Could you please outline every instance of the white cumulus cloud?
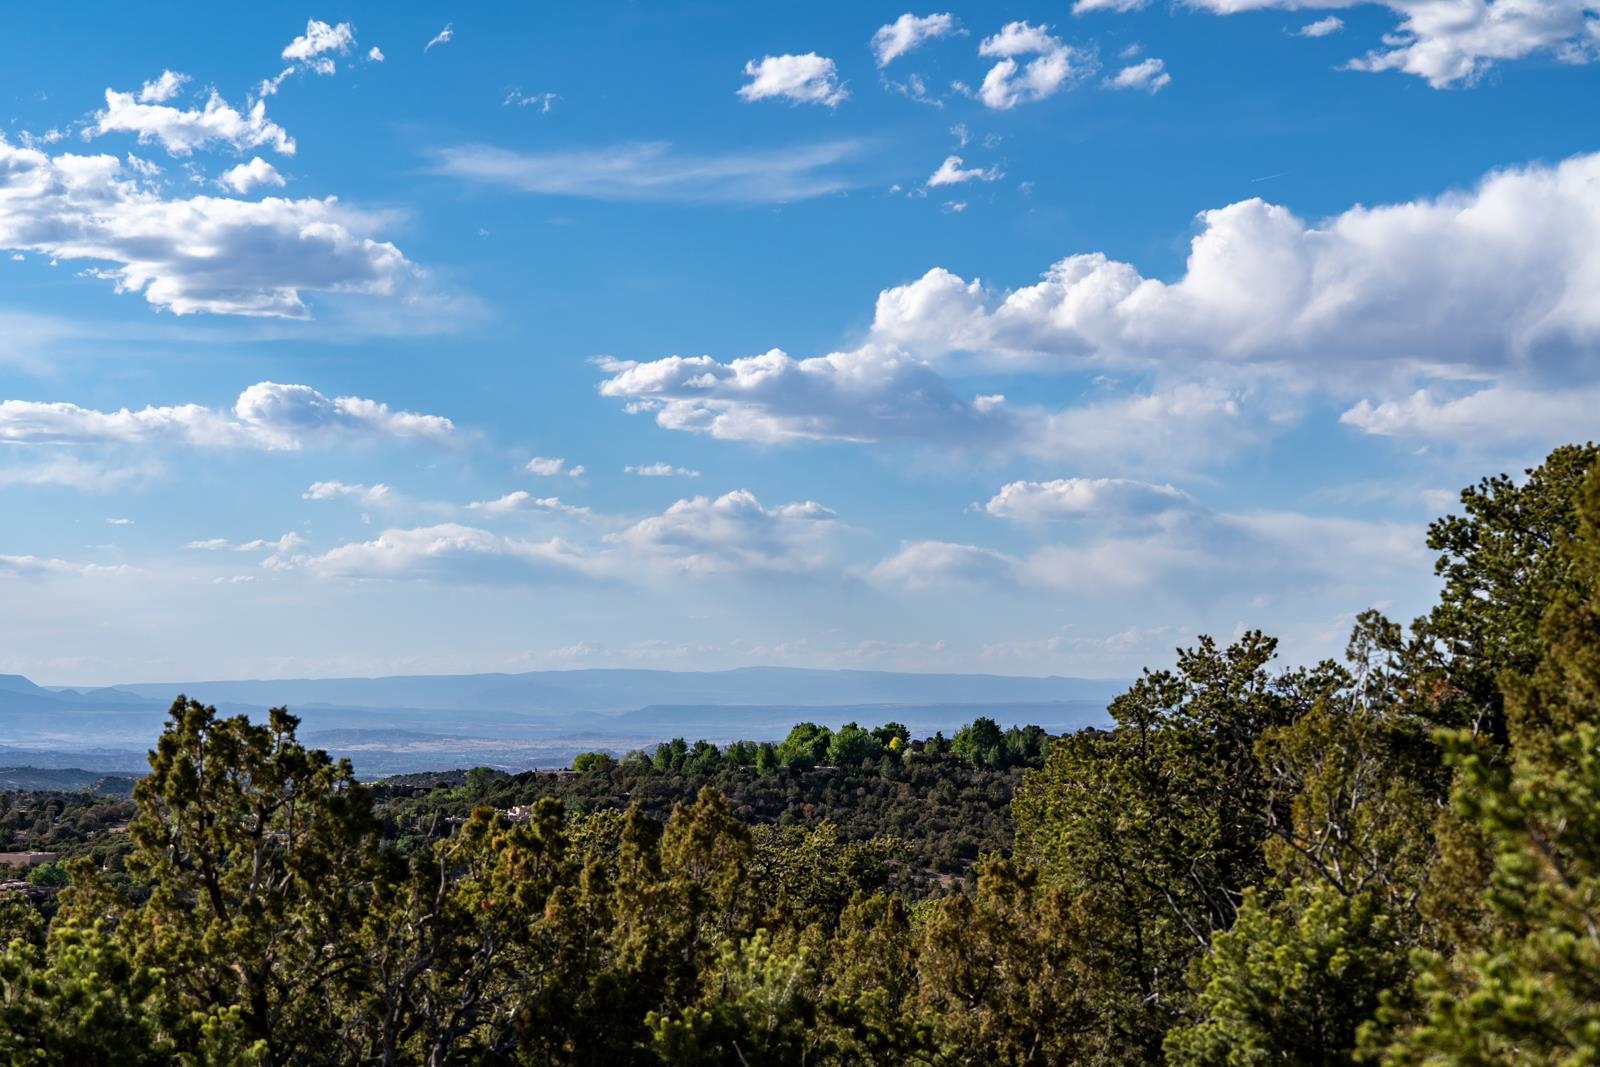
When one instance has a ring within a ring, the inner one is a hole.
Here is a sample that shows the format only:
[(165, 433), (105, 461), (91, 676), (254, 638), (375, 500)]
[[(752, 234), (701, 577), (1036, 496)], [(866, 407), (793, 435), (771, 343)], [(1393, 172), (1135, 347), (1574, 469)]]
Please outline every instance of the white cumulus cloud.
[(200, 539), (189, 542), (183, 547), (190, 550), (213, 552), (266, 553), (259, 565), (266, 569), (279, 571), (296, 569), (310, 558), (304, 551), (306, 540), (291, 530), (275, 539), (260, 538), (240, 543), (235, 543), (223, 538)]
[(281, 52), (281, 58), (291, 62), (279, 74), (262, 82), (258, 89), (258, 94), (264, 97), (275, 94), (287, 78), (298, 71), (308, 71), (320, 75), (333, 75), (338, 67), (333, 55), (347, 55), (355, 44), (355, 31), (350, 23), (331, 24), (313, 18), (308, 20), (305, 33), (294, 38)]
[[(1374, 434), (1556, 443), (1556, 435), (1585, 437), (1585, 401), (1572, 396), (1594, 379), (1600, 337), (1600, 154), (1492, 173), (1474, 188), (1396, 204), (1357, 207), (1314, 223), (1256, 198), (1202, 213), (1184, 271), (1165, 281), (1093, 251), (1062, 258), (1035, 284), (1006, 292), (940, 268), (879, 294), (870, 334), (859, 347), (801, 359), (778, 350), (725, 362), (709, 356), (673, 356), (642, 362), (603, 360), (600, 392), (666, 429), (751, 442), (905, 442), (938, 450), (1100, 464), (1099, 474), (1176, 474), (1235, 457), (1304, 417), (1309, 395), (1326, 394), (1346, 406), (1345, 425)], [(974, 372), (1089, 378), (1074, 398), (1050, 404), (1016, 402), (962, 387), (960, 377)], [(1490, 428), (1497, 404), (1515, 408)]]
[(652, 414), (661, 427), (724, 439), (778, 444), (806, 441), (874, 442), (897, 441), (962, 452), (1028, 455), (1051, 460), (1092, 460), (1132, 468), (1158, 462), (1186, 467), (1231, 455), (1259, 438), (1254, 421), (1244, 418), (1239, 397), (1230, 389), (1201, 383), (1182, 383), (1161, 391), (1124, 393), (1061, 409), (1008, 403), (1001, 395), (964, 396), (929, 364), (892, 347), (870, 346), (797, 361), (780, 350), (723, 363), (708, 357), (670, 357), (647, 363), (605, 361), (600, 365), (611, 375), (601, 383), (601, 394), (624, 400), (630, 414)]
[(958, 155), (949, 155), (924, 184), (929, 187), (935, 187), (975, 181), (992, 182), (1000, 179), (1003, 175), (996, 167), (984, 168), (966, 168), (962, 157)]
[(35, 577), (46, 576), (101, 577), (122, 575), (132, 573), (135, 568), (125, 565), (107, 565), (69, 561), (57, 558), (23, 554), (0, 554), (0, 577)]
[(99, 264), (92, 272), (115, 283), (119, 291), (142, 293), (151, 305), (175, 312), (303, 318), (310, 314), (301, 297), (302, 291), (388, 294), (415, 271), (395, 245), (366, 236), (375, 220), (330, 198), (242, 200), (207, 196), (168, 199), (128, 173), (115, 155), (49, 155), (36, 149), (13, 146), (0, 137), (0, 249), (37, 252), (61, 260), (85, 260)]
[[(1351, 69), (1367, 71), (1395, 70), (1422, 77), (1435, 89), (1472, 84), (1498, 63), (1543, 53), (1569, 63), (1592, 63), (1600, 54), (1600, 7), (1592, 0), (1381, 0), (1400, 19), (1395, 31), (1384, 35), (1382, 45), (1348, 62)], [(1349, 7), (1352, 3), (1329, 0), (1186, 0), (1190, 5), (1224, 15), (1264, 9), (1311, 10)]]
[(309, 61), (330, 53), (347, 54), (355, 42), (354, 27), (346, 21), (333, 25), (313, 18), (308, 20), (305, 33), (294, 38), (281, 52), (281, 58), (288, 60)]
[[(990, 108), (1004, 110), (1024, 103), (1042, 100), (1054, 95), (1065, 86), (1094, 72), (1093, 56), (1072, 48), (1048, 32), (1050, 27), (1016, 20), (1006, 25), (996, 34), (983, 40), (979, 48), (980, 56), (999, 59), (987, 72), (977, 93), (980, 100)], [(1032, 56), (1024, 65), (1018, 59)]]
[(1125, 479), (1103, 478), (1067, 478), (1044, 482), (1017, 481), (1006, 484), (986, 503), (984, 510), (990, 515), (1027, 522), (1095, 520), (1112, 522), (1143, 519), (1174, 511), (1186, 510), (1194, 506), (1193, 498), (1169, 484), (1155, 484)]
[(828, 543), (836, 525), (834, 512), (809, 500), (767, 508), (748, 490), (736, 490), (715, 498), (700, 496), (675, 502), (663, 514), (646, 518), (607, 539), (651, 564), (676, 572), (699, 575), (733, 572), (801, 573), (819, 569), (827, 560)]
[(342, 545), (303, 560), (305, 569), (325, 577), (403, 580), (442, 580), (500, 582), (509, 576), (598, 575), (593, 562), (582, 550), (560, 539), (537, 541), (501, 536), (486, 530), (454, 523), (444, 523), (426, 527), (384, 530), (376, 539)]
[(224, 172), (218, 178), (219, 183), (242, 195), (257, 187), (264, 186), (282, 187), (286, 181), (273, 165), (256, 155), (247, 163), (240, 164)]
[(835, 61), (812, 52), (798, 55), (770, 55), (745, 63), (744, 74), (752, 80), (738, 89), (738, 95), (747, 101), (775, 98), (783, 98), (795, 103), (809, 103), (835, 107), (848, 98), (848, 91), (839, 81)]
[(142, 103), (163, 103), (173, 98), (190, 79), (187, 75), (165, 69), (158, 78), (145, 82), (138, 95), (138, 100)]
[[(284, 155), (293, 155), (296, 149), (295, 142), (282, 127), (266, 117), (264, 100), (257, 100), (246, 113), (238, 111), (213, 90), (203, 107), (182, 109), (162, 103), (143, 102), (152, 85), (148, 82), (139, 95), (109, 89), (105, 91), (106, 107), (93, 115), (94, 124), (86, 130), (86, 136), (100, 136), (117, 132), (134, 133), (141, 143), (158, 143), (172, 156), (185, 156), (214, 142), (220, 142), (240, 151), (266, 146)], [(165, 100), (167, 96), (150, 96), (149, 100)], [(158, 79), (156, 92), (163, 92)]]
[(882, 26), (874, 33), (871, 44), (878, 67), (883, 68), (898, 58), (918, 48), (927, 41), (962, 33), (955, 16), (949, 13), (936, 13), (921, 17), (905, 12), (893, 22)]
[(1014, 558), (994, 550), (968, 544), (937, 541), (903, 542), (899, 551), (875, 564), (866, 574), (875, 583), (918, 589), (955, 584), (990, 585), (1010, 581), (1018, 564)]
[(1569, 385), (1558, 389), (1540, 390), (1496, 385), (1451, 398), (1442, 398), (1423, 388), (1404, 398), (1375, 403), (1364, 399), (1343, 413), (1339, 420), (1368, 434), (1404, 438), (1441, 439), (1477, 444), (1489, 443), (1578, 441), (1595, 439), (1600, 407), (1600, 385)]
[(1281, 361), (1322, 376), (1348, 373), (1351, 367), (1450, 369), (1463, 374), (1510, 369), (1536, 360), (1583, 364), (1600, 333), (1600, 156), (1596, 154), (1494, 173), (1473, 190), (1391, 205), (1357, 207), (1312, 225), (1285, 209), (1255, 198), (1201, 213), (1184, 273), (1170, 283), (1142, 276), (1135, 267), (1094, 252), (1060, 259), (1037, 284), (1002, 294), (937, 267), (910, 284), (885, 290), (878, 298), (872, 336), (930, 358), (956, 350), (983, 353), (1004, 365), (1070, 370), (1101, 361), (1212, 362)]
[(889, 349), (869, 348), (798, 360), (779, 350), (722, 363), (708, 356), (690, 357), (673, 356), (650, 362), (605, 361), (600, 365), (610, 376), (599, 386), (602, 395), (629, 401), (630, 411), (653, 413), (659, 426), (727, 439), (772, 442), (809, 439), (871, 441), (897, 437), (978, 439), (1008, 433), (1004, 418), (972, 400), (963, 400), (926, 364)]

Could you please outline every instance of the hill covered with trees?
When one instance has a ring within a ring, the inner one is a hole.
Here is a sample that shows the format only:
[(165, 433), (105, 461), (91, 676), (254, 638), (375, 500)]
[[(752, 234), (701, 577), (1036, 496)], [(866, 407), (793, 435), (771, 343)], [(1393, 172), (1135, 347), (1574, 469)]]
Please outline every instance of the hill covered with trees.
[(296, 719), (280, 708), (259, 724), (186, 700), (174, 705), (114, 857), (97, 845), (72, 860), (52, 918), (18, 896), (0, 905), (0, 1057), (13, 1063), (1082, 1064), (1594, 1063), (1600, 1060), (1600, 475), (1593, 446), (1560, 449), (1524, 478), (1485, 479), (1428, 532), (1442, 586), (1438, 604), (1407, 627), (1371, 611), (1356, 620), (1345, 662), (1280, 669), (1271, 637), (1251, 632), (1226, 645), (1202, 638), (1169, 670), (1149, 671), (1111, 705), (1115, 727), (1051, 738), (978, 720), (961, 736), (913, 744), (902, 729), (798, 726), (780, 746), (674, 743), (617, 760), (591, 753), (570, 774), (359, 784), (348, 766), (296, 741)]

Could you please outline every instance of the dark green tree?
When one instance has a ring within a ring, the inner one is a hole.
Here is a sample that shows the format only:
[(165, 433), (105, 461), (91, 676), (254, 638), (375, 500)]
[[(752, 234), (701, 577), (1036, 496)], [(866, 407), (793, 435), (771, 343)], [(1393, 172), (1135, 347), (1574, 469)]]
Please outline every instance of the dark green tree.
[(1231, 927), (1245, 890), (1266, 878), (1270, 787), (1254, 749), (1266, 732), (1294, 722), (1348, 677), (1330, 666), (1276, 675), (1269, 670), (1276, 642), (1251, 632), (1225, 650), (1207, 638), (1179, 655), (1177, 671), (1148, 672), (1110, 707), (1118, 726), (1107, 733), (1086, 732), (1056, 741), (1042, 770), (1028, 773), (1012, 807), (1017, 821), (1016, 854), (1040, 866), (1049, 882), (1061, 887), (1095, 930), (1095, 962), (1080, 968), (1089, 1001), (1100, 1014), (1101, 1056), (1107, 1062), (1138, 1063), (1158, 1061), (1166, 1030), (1189, 1010), (1190, 990), (1182, 979), (1192, 960), (1207, 951), (1214, 935)]
[(1217, 935), (1208, 954), (1199, 960), (1195, 1024), (1173, 1028), (1165, 1040), (1166, 1061), (1174, 1067), (1251, 1067), (1270, 1064), (1338, 1065), (1355, 1063), (1360, 1030), (1376, 1013), (1382, 993), (1398, 984), (1408, 973), (1405, 951), (1395, 933), (1389, 911), (1377, 893), (1363, 889), (1349, 896), (1326, 881), (1297, 881), (1278, 899), (1248, 890), (1233, 928)]
[(1100, 1042), (1101, 1015), (1092, 999), (1098, 991), (1085, 972), (1096, 959), (1086, 913), (1076, 906), (1068, 889), (1041, 881), (1038, 870), (997, 858), (990, 858), (980, 870), (976, 895), (952, 895), (933, 904), (923, 925), (918, 964), (921, 1004), (935, 1022), (941, 1063), (1039, 1065), (1094, 1061)]
[(1563, 586), (1554, 596), (1535, 638), (1544, 651), (1532, 672), (1502, 676), (1511, 756), (1509, 769), (1500, 765), (1495, 752), (1463, 730), (1452, 741), (1458, 773), (1454, 799), (1458, 813), (1484, 835), (1493, 863), (1486, 891), (1492, 922), (1481, 942), (1434, 954), (1419, 987), (1427, 999), (1420, 1019), (1390, 1050), (1393, 1062), (1481, 1064), (1519, 1062), (1573, 1065), (1600, 1061), (1600, 470), (1583, 484), (1574, 537), (1561, 539)]
[(282, 708), (272, 709), (264, 725), (240, 716), (221, 718), (213, 708), (179, 697), (134, 794), (139, 809), (128, 830), (134, 849), (127, 866), (153, 886), (148, 902), (120, 915), (118, 931), (134, 968), (163, 968), (172, 1008), (193, 1018), (236, 1007), (247, 1037), (266, 1046), (268, 1063), (287, 1063), (325, 1054), (344, 1043), (342, 1022), (327, 1011), (343, 976), (362, 965), (360, 927), (382, 864), (369, 791), (355, 780), (348, 761), (333, 762), (324, 752), (308, 750), (294, 738), (298, 720)]

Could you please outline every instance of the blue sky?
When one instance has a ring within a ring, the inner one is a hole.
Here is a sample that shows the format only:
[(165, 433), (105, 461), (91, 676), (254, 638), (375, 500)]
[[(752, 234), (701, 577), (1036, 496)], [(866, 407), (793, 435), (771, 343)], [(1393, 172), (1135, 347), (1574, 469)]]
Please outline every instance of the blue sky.
[(1600, 7), (1592, 0), (1390, 0), (1386, 3), (1089, 0), (964, 6), (653, 4), (168, 8), (94, 13), (10, 6), (0, 88), (0, 668), (50, 683), (646, 665), (683, 669), (764, 664), (1126, 676), (1198, 634), (1266, 628), (1294, 661), (1338, 654), (1354, 613), (1374, 604), (1409, 618), (1433, 593), (1423, 529), (1464, 484), (1594, 434), (1600, 330)]

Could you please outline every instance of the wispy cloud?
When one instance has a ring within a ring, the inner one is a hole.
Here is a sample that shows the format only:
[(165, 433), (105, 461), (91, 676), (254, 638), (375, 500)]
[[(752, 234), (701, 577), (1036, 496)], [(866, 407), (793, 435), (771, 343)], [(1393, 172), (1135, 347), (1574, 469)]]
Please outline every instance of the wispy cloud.
[(537, 476), (548, 477), (565, 475), (575, 478), (581, 477), (587, 470), (582, 464), (569, 466), (564, 458), (536, 456), (527, 461), (523, 468), (526, 472)]
[(510, 91), (503, 100), (503, 106), (513, 106), (525, 108), (532, 107), (540, 113), (549, 113), (560, 96), (553, 92), (541, 92), (530, 94), (525, 94), (518, 88)]
[(1344, 25), (1343, 20), (1336, 16), (1328, 16), (1305, 25), (1296, 34), (1303, 37), (1316, 38), (1332, 35), (1343, 29)]
[(25, 555), (0, 554), (0, 577), (35, 577), (47, 575), (67, 575), (81, 577), (97, 577), (130, 574), (134, 568), (124, 565), (106, 565), (68, 561), (63, 559)]
[(453, 23), (446, 25), (443, 29), (427, 42), (424, 48), (424, 53), (430, 52), (433, 47), (450, 43), (454, 37)]
[(1105, 84), (1111, 89), (1133, 89), (1147, 92), (1153, 95), (1171, 82), (1171, 75), (1164, 70), (1164, 60), (1152, 57), (1124, 67), (1114, 76), (1106, 79)]
[(373, 485), (344, 483), (337, 481), (319, 481), (312, 484), (302, 496), (305, 500), (322, 501), (352, 499), (364, 507), (392, 507), (404, 499), (388, 484), (378, 483)]
[(447, 417), (392, 410), (387, 404), (361, 397), (329, 397), (306, 385), (262, 382), (243, 390), (230, 413), (194, 404), (102, 411), (64, 402), (0, 401), (0, 442), (15, 444), (153, 444), (294, 451), (315, 440), (337, 437), (374, 438), (390, 437), (441, 440), (453, 433), (454, 425)]
[(555, 497), (537, 497), (523, 490), (516, 490), (493, 500), (477, 501), (466, 504), (467, 509), (480, 511), (490, 514), (503, 514), (524, 511), (533, 511), (586, 517), (590, 515), (589, 507), (568, 504)]
[(626, 465), (623, 472), (642, 477), (684, 477), (697, 478), (701, 476), (701, 471), (688, 468), (675, 466), (662, 462), (658, 462), (645, 465)]
[(628, 143), (604, 147), (520, 152), (489, 145), (473, 144), (445, 148), (438, 155), (437, 172), (535, 194), (613, 201), (653, 201), (767, 203), (793, 202), (836, 193), (861, 184), (839, 171), (839, 166), (859, 154), (863, 144), (853, 140), (838, 140), (808, 145), (761, 150), (701, 153), (680, 150), (665, 142)]

